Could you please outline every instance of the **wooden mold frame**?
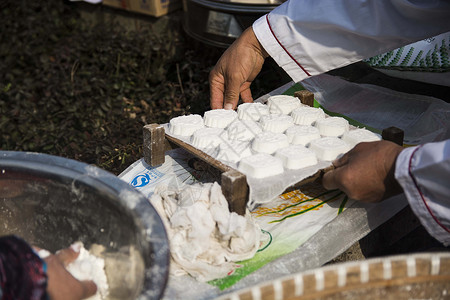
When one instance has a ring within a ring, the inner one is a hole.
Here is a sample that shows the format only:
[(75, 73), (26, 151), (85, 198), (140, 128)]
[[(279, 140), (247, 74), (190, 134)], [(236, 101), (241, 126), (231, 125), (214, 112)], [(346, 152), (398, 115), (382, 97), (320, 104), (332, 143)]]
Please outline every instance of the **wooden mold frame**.
[[(143, 154), (145, 162), (152, 167), (158, 166), (164, 163), (165, 159), (165, 152), (172, 149), (181, 147), (217, 171), (222, 190), (225, 197), (229, 204), (230, 211), (235, 212), (241, 215), (245, 214), (247, 203), (249, 199), (249, 189), (245, 175), (239, 171), (219, 161), (202, 151), (188, 144), (183, 141), (166, 134), (163, 126), (159, 124), (148, 124), (143, 127)], [(286, 191), (293, 190), (305, 184), (316, 181), (320, 181), (324, 173), (335, 167), (331, 166), (323, 169), (291, 186)], [(394, 127), (383, 130), (383, 139), (390, 140), (402, 145), (403, 143), (403, 131)], [(294, 96), (299, 98), (302, 103), (311, 106), (314, 104), (314, 94), (305, 90), (295, 92)]]

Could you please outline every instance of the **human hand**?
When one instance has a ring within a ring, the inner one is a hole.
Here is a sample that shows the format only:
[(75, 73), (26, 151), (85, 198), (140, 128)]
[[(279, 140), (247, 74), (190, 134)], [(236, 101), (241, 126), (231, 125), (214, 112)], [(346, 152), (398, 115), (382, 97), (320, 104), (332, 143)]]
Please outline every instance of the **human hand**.
[(333, 162), (335, 169), (324, 174), (322, 181), (323, 186), (327, 189), (339, 189), (346, 193), (351, 199), (358, 200), (364, 202), (377, 202), (402, 192), (402, 189), (394, 177), (396, 159), (403, 147), (388, 141), (377, 141), (379, 142), (360, 143), (347, 153)]
[(70, 247), (59, 251), (54, 255), (50, 255), (44, 259), (47, 265), (47, 273), (48, 279), (47, 292), (51, 300), (57, 300), (61, 299), (66, 300), (75, 300), (84, 299), (94, 295), (97, 291), (97, 287), (93, 281), (79, 281), (68, 272), (65, 267), (72, 262), (78, 257), (79, 252), (74, 251), (74, 249)]
[(251, 27), (242, 33), (242, 35), (227, 49), (221, 57), (214, 68), (210, 73), (209, 77), (210, 91), (210, 104), (212, 109), (217, 109), (222, 108), (229, 109), (233, 109), (237, 106), (240, 96), (243, 102), (253, 102), (250, 87), (251, 83), (260, 71), (263, 65), (265, 59), (268, 55), (257, 39)]

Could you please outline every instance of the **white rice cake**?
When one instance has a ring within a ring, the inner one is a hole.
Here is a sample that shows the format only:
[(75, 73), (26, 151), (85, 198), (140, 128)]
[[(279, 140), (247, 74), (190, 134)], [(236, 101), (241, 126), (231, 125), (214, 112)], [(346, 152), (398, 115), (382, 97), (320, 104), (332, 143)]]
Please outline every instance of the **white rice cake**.
[(309, 149), (302, 145), (291, 145), (291, 146), (277, 150), (274, 156), (280, 158), (283, 162), (283, 166), (287, 169), (299, 169), (314, 165), (318, 163), (315, 152)]
[(347, 152), (350, 150), (350, 145), (341, 139), (334, 137), (322, 137), (324, 138), (317, 139), (310, 142), (309, 148), (315, 152), (318, 159), (326, 161), (332, 161), (338, 157), (338, 156)]
[(285, 95), (277, 95), (273, 96), (270, 96), (268, 99), (267, 104), (269, 108), (269, 112), (272, 114), (284, 114), (288, 115), (289, 114), (295, 109), (301, 106), (302, 105), (299, 99), (296, 97)]
[(283, 165), (282, 161), (278, 158), (268, 154), (262, 153), (258, 153), (258, 154), (243, 158), (239, 163), (238, 170), (250, 177), (259, 178), (264, 178), (284, 173)]
[(252, 149), (259, 153), (274, 154), (278, 149), (283, 148), (289, 146), (288, 137), (284, 134), (280, 133), (266, 132), (262, 132), (256, 136), (252, 143)]
[(300, 125), (311, 125), (317, 121), (318, 119), (322, 119), (325, 118), (325, 114), (321, 108), (317, 108), (306, 106), (301, 107), (297, 108), (291, 112), (291, 116), (292, 116), (295, 124)]
[(241, 120), (246, 120), (259, 121), (262, 116), (264, 115), (268, 115), (269, 113), (269, 108), (266, 104), (259, 103), (253, 102), (255, 103), (244, 103), (239, 105), (237, 109), (238, 118)]
[(290, 144), (297, 145), (302, 145), (307, 146), (311, 141), (316, 139), (321, 138), (321, 136), (318, 128), (312, 126), (304, 125), (294, 125), (296, 126), (289, 127), (286, 131), (285, 133), (288, 138)]
[(352, 148), (361, 142), (370, 142), (382, 140), (380, 136), (366, 129), (362, 128), (358, 128), (358, 129), (348, 131), (343, 134), (342, 139), (349, 144)]
[(190, 137), (196, 130), (203, 128), (204, 126), (203, 118), (200, 115), (194, 114), (190, 115), (176, 117), (170, 120), (169, 127), (169, 132), (175, 135)]
[(262, 127), (264, 131), (268, 131), (278, 133), (283, 133), (287, 129), (290, 127), (294, 125), (292, 117), (287, 115), (281, 114), (269, 114), (271, 115), (266, 115), (261, 117), (260, 121), (261, 127)]
[(252, 120), (239, 120), (241, 121), (236, 121), (230, 124), (226, 129), (229, 139), (232, 140), (249, 141), (253, 140), (256, 135), (262, 132), (260, 125), (256, 122)]
[(204, 149), (211, 149), (216, 148), (220, 144), (227, 141), (227, 138), (225, 130), (221, 128), (203, 128), (194, 132), (191, 142), (193, 146), (197, 148)]
[(319, 119), (315, 122), (315, 126), (319, 129), (320, 133), (323, 137), (335, 137), (342, 136), (345, 132), (349, 131), (349, 122), (345, 119), (341, 117), (327, 117), (329, 118)]
[(214, 110), (210, 110), (205, 112), (204, 115), (204, 123), (207, 127), (220, 128), (224, 128), (237, 119), (237, 114), (234, 110), (216, 109)]
[(233, 140), (235, 141), (231, 141), (224, 143), (220, 143), (218, 151), (217, 159), (226, 163), (237, 163), (243, 158), (253, 155), (250, 147), (250, 143), (245, 141)]

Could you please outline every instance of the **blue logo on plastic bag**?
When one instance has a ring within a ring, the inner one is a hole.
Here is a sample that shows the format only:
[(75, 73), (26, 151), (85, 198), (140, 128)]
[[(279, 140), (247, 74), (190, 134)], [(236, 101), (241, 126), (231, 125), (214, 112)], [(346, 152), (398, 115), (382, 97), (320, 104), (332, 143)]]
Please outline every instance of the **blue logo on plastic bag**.
[(139, 175), (138, 175), (131, 181), (131, 185), (135, 187), (142, 187), (146, 185), (150, 182), (150, 176), (147, 174), (141, 174)]
[(144, 173), (142, 173), (133, 178), (133, 180), (129, 183), (133, 186), (137, 188), (143, 187), (149, 184), (149, 183), (153, 183), (157, 181), (165, 174), (155, 169), (151, 169), (149, 170), (148, 170)]

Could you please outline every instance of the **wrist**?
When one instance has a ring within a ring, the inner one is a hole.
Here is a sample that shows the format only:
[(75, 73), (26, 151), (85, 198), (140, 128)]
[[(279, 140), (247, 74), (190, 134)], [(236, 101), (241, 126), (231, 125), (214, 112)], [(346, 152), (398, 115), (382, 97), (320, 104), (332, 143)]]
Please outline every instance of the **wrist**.
[(252, 27), (248, 27), (244, 32), (243, 35), (245, 34), (252, 48), (264, 59), (265, 59), (270, 56), (259, 41), (254, 32)]
[(403, 147), (395, 145), (391, 150), (392, 163), (387, 173), (386, 188), (386, 193), (384, 197), (383, 198), (385, 199), (392, 196), (399, 194), (403, 192), (403, 190), (400, 184), (397, 180), (395, 176), (396, 166), (396, 162), (400, 153), (404, 150)]

